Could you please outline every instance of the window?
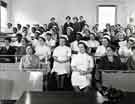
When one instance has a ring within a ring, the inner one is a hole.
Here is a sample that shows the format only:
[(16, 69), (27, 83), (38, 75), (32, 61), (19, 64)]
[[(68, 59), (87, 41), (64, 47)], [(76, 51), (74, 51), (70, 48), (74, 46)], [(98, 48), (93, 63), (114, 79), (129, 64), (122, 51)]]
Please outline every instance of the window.
[(117, 7), (115, 6), (109, 6), (111, 5), (107, 6), (109, 5), (105, 6), (107, 5), (103, 6), (105, 5), (102, 5), (98, 6), (98, 17), (97, 15), (98, 19), (99, 29), (102, 30), (103, 30), (104, 27), (105, 29), (105, 24), (110, 23), (108, 24), (115, 25), (116, 23), (116, 11)]
[(6, 3), (2, 1), (0, 3), (0, 22), (1, 32), (5, 32), (5, 31), (7, 27), (7, 3)]

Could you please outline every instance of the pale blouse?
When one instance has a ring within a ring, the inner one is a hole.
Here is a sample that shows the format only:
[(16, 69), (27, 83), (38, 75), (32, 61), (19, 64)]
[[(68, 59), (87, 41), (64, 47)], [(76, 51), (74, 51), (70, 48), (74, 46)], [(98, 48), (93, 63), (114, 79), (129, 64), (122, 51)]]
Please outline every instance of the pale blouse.
[(38, 69), (40, 65), (40, 61), (38, 56), (34, 55), (26, 55), (22, 57), (20, 63), (20, 67), (19, 65), (20, 69), (20, 70), (25, 69)]
[(99, 42), (95, 40), (91, 41), (93, 40), (89, 40), (88, 42), (87, 40), (88, 47), (93, 48), (94, 48), (99, 46)]
[(99, 45), (101, 46), (98, 46), (96, 51), (95, 56), (104, 56), (106, 53), (106, 49), (103, 45)]
[(42, 45), (38, 45), (38, 47), (35, 47), (35, 51), (36, 51), (35, 55), (39, 56), (40, 61), (41, 60), (51, 55), (51, 51), (49, 47), (45, 45), (41, 46)]
[(46, 43), (49, 47), (53, 47), (56, 46), (56, 41), (52, 39), (50, 40), (48, 40), (46, 38)]
[(130, 47), (129, 49), (127, 46), (122, 46), (124, 47), (120, 47), (118, 51), (118, 52), (119, 55), (123, 55), (128, 57), (132, 55), (133, 55), (133, 53)]
[(71, 48), (74, 52), (75, 51), (79, 52), (78, 41), (75, 41), (71, 43)]

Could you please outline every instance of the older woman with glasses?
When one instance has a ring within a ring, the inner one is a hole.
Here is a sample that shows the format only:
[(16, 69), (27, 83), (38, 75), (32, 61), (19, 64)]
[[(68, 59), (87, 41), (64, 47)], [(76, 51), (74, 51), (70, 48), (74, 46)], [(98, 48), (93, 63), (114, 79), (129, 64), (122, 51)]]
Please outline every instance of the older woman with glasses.
[(38, 56), (34, 55), (34, 48), (33, 50), (32, 46), (27, 46), (26, 51), (26, 55), (25, 55), (21, 58), (20, 65), (20, 70), (31, 69), (38, 69), (40, 66), (40, 61)]
[(32, 46), (27, 46), (26, 51), (26, 55), (25, 55), (21, 58), (20, 65), (19, 67), (21, 71), (23, 71), (28, 72), (29, 76), (29, 80), (28, 81), (31, 86), (30, 88), (27, 88), (27, 90), (38, 91), (42, 91), (42, 84), (43, 74), (44, 73), (40, 72), (40, 62), (39, 57), (34, 54), (34, 48), (33, 50)]
[(135, 38), (133, 37), (129, 37), (128, 40), (127, 45), (119, 48), (118, 53), (120, 55), (127, 56), (128, 57), (132, 55), (133, 54), (131, 50), (131, 48), (134, 44), (135, 46)]
[(106, 48), (106, 55), (102, 57), (101, 58), (99, 62), (99, 64), (98, 69), (105, 70), (120, 70), (120, 58), (119, 57), (115, 55), (116, 48), (112, 45), (108, 45)]

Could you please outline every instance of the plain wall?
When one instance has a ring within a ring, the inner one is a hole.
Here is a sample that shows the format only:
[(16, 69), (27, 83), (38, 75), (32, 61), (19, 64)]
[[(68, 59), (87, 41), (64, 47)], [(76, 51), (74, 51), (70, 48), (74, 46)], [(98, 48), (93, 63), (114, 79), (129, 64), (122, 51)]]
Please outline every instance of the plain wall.
[(123, 25), (125, 25), (130, 22), (128, 22), (128, 19), (131, 15), (133, 18), (135, 11), (135, 0), (130, 0), (130, 3), (129, 0), (8, 0), (9, 5), (8, 8), (8, 20), (16, 24), (17, 23), (27, 24), (25, 23), (33, 24), (37, 23), (41, 24), (48, 23), (50, 18), (50, 17), (54, 16), (60, 24), (63, 24), (64, 20), (67, 15), (68, 15), (72, 16), (70, 17), (83, 15), (86, 19), (88, 23), (88, 24), (92, 25), (96, 23), (97, 23), (97, 5), (116, 5), (117, 7), (117, 23), (119, 23)]
[(96, 3), (95, 0), (12, 0), (12, 13), (9, 14), (12, 15), (9, 20), (11, 20), (16, 23), (31, 23), (29, 24), (38, 23), (42, 24), (44, 23), (48, 23), (51, 16), (52, 18), (52, 16), (56, 17), (57, 21), (61, 23), (63, 23), (66, 16), (69, 15), (73, 17), (74, 16), (78, 16), (82, 15), (88, 18), (86, 18), (89, 24), (94, 24), (96, 20), (96, 6), (95, 8)]

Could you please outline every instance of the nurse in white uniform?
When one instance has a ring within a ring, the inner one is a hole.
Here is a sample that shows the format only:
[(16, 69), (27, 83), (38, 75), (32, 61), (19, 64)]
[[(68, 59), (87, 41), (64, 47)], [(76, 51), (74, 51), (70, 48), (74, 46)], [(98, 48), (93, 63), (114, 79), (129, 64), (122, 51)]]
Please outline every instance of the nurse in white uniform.
[(67, 46), (65, 45), (68, 38), (64, 37), (66, 36), (61, 36), (59, 42), (59, 46), (55, 48), (53, 54), (54, 62), (52, 72), (56, 72), (57, 76), (57, 87), (59, 88), (63, 88), (64, 86), (64, 79), (69, 73), (70, 75), (70, 63), (71, 53), (71, 49)]
[(79, 45), (79, 53), (74, 57), (73, 57), (71, 62), (72, 72), (71, 79), (72, 85), (75, 91), (78, 92), (82, 91), (87, 92), (91, 84), (91, 81), (92, 77), (91, 73), (93, 69), (94, 65), (93, 57), (88, 55), (86, 51), (87, 49), (87, 47), (85, 43), (83, 42), (79, 42), (78, 47)]

